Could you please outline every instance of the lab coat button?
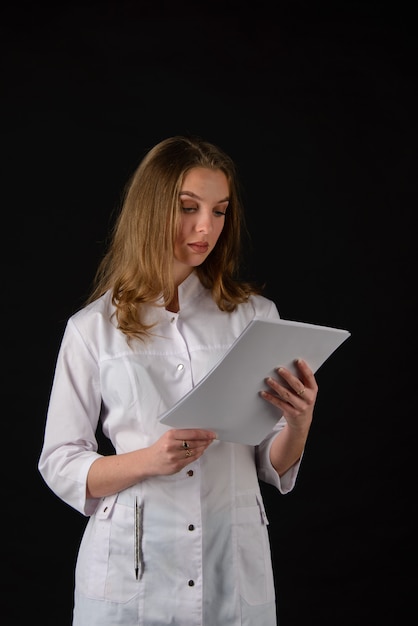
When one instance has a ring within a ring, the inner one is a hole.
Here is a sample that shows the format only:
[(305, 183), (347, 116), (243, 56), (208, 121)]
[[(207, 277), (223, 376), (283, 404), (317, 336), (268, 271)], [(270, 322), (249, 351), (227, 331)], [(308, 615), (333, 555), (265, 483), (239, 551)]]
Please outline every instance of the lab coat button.
[(187, 473), (188, 476), (191, 477), (195, 474), (194, 473), (193, 470), (188, 470)]
[(174, 317), (172, 317), (170, 321), (172, 323), (174, 323), (176, 318)]
[(189, 532), (190, 531), (193, 531), (195, 528), (196, 527), (192, 524), (191, 523), (188, 527)]
[(179, 371), (182, 371), (184, 369), (184, 365), (180, 363), (181, 364), (178, 364), (176, 369)]
[(194, 586), (194, 584), (195, 584), (193, 580), (190, 580), (189, 579), (188, 584), (190, 587)]

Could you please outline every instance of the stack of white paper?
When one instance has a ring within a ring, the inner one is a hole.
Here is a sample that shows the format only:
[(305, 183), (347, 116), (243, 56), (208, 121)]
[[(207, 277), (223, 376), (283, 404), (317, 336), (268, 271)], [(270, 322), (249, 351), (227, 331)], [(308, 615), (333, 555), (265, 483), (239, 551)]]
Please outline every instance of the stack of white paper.
[(281, 412), (259, 395), (260, 390), (266, 389), (265, 378), (270, 375), (276, 376), (275, 369), (279, 366), (283, 366), (296, 373), (294, 362), (297, 358), (303, 358), (315, 373), (325, 361), (350, 335), (349, 331), (335, 328), (285, 320), (273, 321), (255, 318), (246, 328), (219, 362), (196, 386), (168, 411), (161, 416), (160, 422), (178, 428), (204, 428), (216, 431), (220, 440), (255, 445), (259, 444), (272, 429), (281, 416)]

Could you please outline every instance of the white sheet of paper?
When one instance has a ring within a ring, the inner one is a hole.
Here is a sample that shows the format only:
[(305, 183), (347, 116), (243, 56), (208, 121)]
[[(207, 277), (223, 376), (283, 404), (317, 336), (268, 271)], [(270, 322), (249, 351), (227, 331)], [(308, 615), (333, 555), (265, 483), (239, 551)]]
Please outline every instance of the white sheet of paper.
[(257, 445), (269, 434), (281, 416), (281, 412), (260, 396), (259, 392), (267, 387), (264, 381), (268, 375), (277, 376), (275, 369), (279, 366), (283, 366), (296, 373), (294, 362), (297, 358), (303, 358), (315, 372), (344, 341), (350, 336), (350, 332), (346, 330), (280, 319), (276, 321), (255, 318), (246, 328), (222, 358), (199, 383), (169, 410), (159, 417), (162, 423), (177, 428), (203, 428), (215, 431), (221, 440), (252, 445)]

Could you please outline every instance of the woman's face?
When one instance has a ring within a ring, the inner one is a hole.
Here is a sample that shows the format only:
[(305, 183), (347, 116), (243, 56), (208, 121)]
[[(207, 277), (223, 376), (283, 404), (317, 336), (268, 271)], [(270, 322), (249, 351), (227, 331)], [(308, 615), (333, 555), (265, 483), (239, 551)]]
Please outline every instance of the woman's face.
[(229, 201), (229, 189), (226, 175), (220, 170), (213, 170), (197, 167), (190, 170), (185, 176), (180, 193), (180, 200), (182, 208), (182, 213), (179, 230), (174, 245), (174, 276), (178, 285), (198, 266), (206, 259), (215, 246), (224, 226), (225, 216)]

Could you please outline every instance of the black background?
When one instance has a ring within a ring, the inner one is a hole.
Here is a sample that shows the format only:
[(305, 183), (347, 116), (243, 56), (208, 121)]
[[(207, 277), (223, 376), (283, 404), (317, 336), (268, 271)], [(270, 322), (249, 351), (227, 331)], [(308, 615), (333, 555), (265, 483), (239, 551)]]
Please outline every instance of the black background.
[(248, 8), (239, 3), (121, 2), (19, 3), (1, 8), (2, 75), (3, 335), (6, 354), (3, 365), (3, 484), (5, 488), (2, 553), (2, 625), (30, 624), (70, 626), (74, 561), (85, 519), (56, 498), (41, 481), (37, 467), (54, 364), (65, 322), (86, 298), (123, 185), (145, 152), (161, 138), (192, 131), (224, 147), (237, 162), (244, 186), (248, 223), (252, 236), (248, 272), (266, 283), (266, 295), (274, 299), (283, 318), (347, 328), (353, 335), (318, 372), (319, 393), (315, 418), (296, 489), (285, 497), (263, 485), (270, 525), (280, 626), (370, 626), (388, 624), (403, 626), (416, 623), (415, 475), (416, 390), (415, 371), (416, 280), (414, 267), (417, 158), (416, 19), (403, 3), (357, 2), (258, 2)]

